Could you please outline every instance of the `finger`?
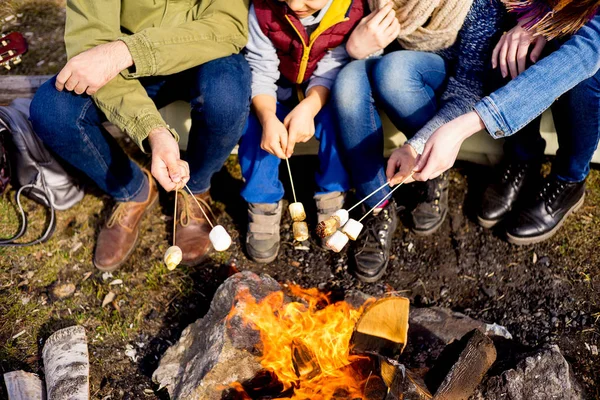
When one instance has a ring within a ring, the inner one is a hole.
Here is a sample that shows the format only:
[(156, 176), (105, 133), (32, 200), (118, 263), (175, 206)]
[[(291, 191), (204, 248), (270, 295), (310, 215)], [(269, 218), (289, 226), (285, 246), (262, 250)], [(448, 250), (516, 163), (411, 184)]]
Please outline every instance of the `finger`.
[(386, 169), (386, 176), (389, 182), (390, 181), (391, 181), (397, 170), (400, 165), (400, 161), (398, 157), (393, 152), (388, 161)]
[(269, 146), (272, 154), (281, 159), (283, 159), (287, 158), (285, 153), (280, 143), (274, 142), (276, 143), (273, 143)]
[(285, 153), (283, 150), (283, 149), (287, 149), (289, 141), (289, 135), (287, 131), (281, 131), (280, 134), (279, 143), (280, 141), (280, 148), (282, 149), (282, 153), (286, 154)]
[(168, 192), (175, 189), (176, 185), (172, 182), (168, 174), (168, 171), (165, 164), (161, 161), (158, 162), (152, 161), (151, 172), (154, 177), (163, 188)]
[(389, 39), (390, 37), (394, 38), (398, 36), (400, 29), (400, 25), (397, 19), (398, 18), (393, 17), (393, 21), (384, 31), (384, 33), (385, 37)]
[(288, 158), (292, 156), (293, 154), (298, 135), (295, 130), (291, 129), (287, 140), (286, 153), (286, 157)]
[(417, 172), (420, 172), (426, 165), (430, 156), (431, 152), (431, 145), (427, 142), (422, 154), (417, 157), (417, 164), (415, 168), (413, 169)]
[(502, 76), (505, 78), (508, 76), (507, 55), (508, 51), (508, 44), (507, 41), (509, 40), (505, 38), (503, 42), (499, 52), (499, 56), (498, 60)]
[(380, 27), (385, 28), (386, 28), (392, 25), (395, 20), (397, 20), (395, 11), (391, 8), (382, 21), (381, 20)]
[(59, 73), (56, 78), (55, 85), (56, 89), (60, 91), (64, 89), (65, 84), (70, 77), (72, 73), (69, 64), (67, 64)]
[(520, 43), (521, 42), (515, 39), (511, 39), (508, 45), (507, 62), (511, 77), (514, 79), (518, 74), (517, 63), (516, 61), (518, 48)]
[(168, 155), (165, 160), (165, 162), (167, 166), (169, 176), (172, 182), (178, 184), (181, 180), (181, 171), (180, 166), (178, 162), (179, 161), (177, 157), (173, 155)]
[(546, 40), (542, 37), (538, 37), (535, 42), (535, 45), (531, 53), (530, 58), (533, 63), (535, 63), (539, 60), (543, 50), (546, 44)]
[(90, 96), (94, 95), (97, 91), (97, 89), (98, 88), (94, 87), (89, 86), (86, 90), (86, 94)]
[(86, 92), (88, 87), (85, 83), (79, 82), (75, 88), (73, 90), (76, 94), (81, 95)]
[(526, 69), (527, 54), (529, 49), (529, 44), (525, 43), (527, 42), (522, 42), (519, 46), (517, 52), (517, 75), (519, 75), (525, 71)]
[(65, 82), (65, 89), (72, 92), (77, 85), (79, 83), (77, 79), (72, 76)]
[(500, 52), (500, 50), (504, 42), (505, 36), (506, 35), (503, 35), (498, 42), (493, 50), (492, 57), (492, 66), (495, 70), (498, 66), (498, 59)]
[(375, 13), (370, 22), (370, 24), (375, 25), (375, 26), (381, 24), (381, 23), (393, 9), (391, 1), (383, 7)]

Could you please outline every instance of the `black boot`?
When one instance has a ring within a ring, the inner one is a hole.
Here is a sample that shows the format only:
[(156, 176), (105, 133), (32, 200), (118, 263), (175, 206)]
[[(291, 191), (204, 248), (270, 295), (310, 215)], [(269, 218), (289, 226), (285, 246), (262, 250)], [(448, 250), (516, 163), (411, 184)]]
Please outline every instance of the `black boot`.
[(585, 181), (572, 183), (562, 181), (552, 175), (544, 183), (540, 192), (529, 204), (510, 217), (507, 226), (507, 238), (510, 243), (521, 245), (537, 243), (545, 240), (553, 236), (571, 213), (579, 209), (584, 204), (585, 188)]
[(491, 228), (505, 218), (512, 209), (524, 187), (528, 186), (539, 177), (540, 163), (505, 163), (499, 170), (499, 176), (496, 181), (488, 186), (484, 193), (480, 208), (478, 212), (478, 221), (481, 226), (485, 228)]
[(363, 222), (364, 226), (362, 233), (358, 237), (352, 252), (352, 255), (356, 269), (355, 272), (359, 280), (370, 283), (375, 282), (381, 278), (385, 272), (388, 264), (392, 237), (398, 225), (398, 219), (394, 200), (390, 200), (388, 204), (376, 215), (372, 214), (367, 217)]
[(423, 236), (431, 234), (438, 230), (444, 221), (448, 211), (448, 189), (449, 187), (448, 176), (447, 172), (436, 178), (426, 182), (421, 183), (422, 187), (422, 200), (412, 212), (413, 230), (415, 234)]

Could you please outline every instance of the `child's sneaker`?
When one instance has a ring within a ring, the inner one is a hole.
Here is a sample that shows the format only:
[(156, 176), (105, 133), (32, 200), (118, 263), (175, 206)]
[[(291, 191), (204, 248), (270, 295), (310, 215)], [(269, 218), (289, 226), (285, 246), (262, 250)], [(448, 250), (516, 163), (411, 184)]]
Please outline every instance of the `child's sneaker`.
[[(316, 203), (317, 211), (317, 223), (324, 221), (331, 217), (335, 212), (343, 208), (345, 199), (345, 193), (337, 191), (328, 193), (315, 195), (314, 199)], [(321, 247), (326, 248), (326, 238), (320, 240)]]
[(246, 248), (249, 258), (254, 261), (260, 263), (267, 263), (271, 262), (277, 257), (280, 246), (280, 225), (282, 213), (282, 200), (277, 203), (248, 203), (248, 229), (246, 241)]

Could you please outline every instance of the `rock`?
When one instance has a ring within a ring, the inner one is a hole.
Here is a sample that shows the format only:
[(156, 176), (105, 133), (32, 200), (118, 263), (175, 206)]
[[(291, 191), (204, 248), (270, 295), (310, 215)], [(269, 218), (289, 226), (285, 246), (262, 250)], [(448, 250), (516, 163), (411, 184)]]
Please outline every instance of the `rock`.
[(56, 284), (52, 287), (51, 292), (53, 297), (60, 300), (71, 296), (75, 292), (76, 288), (74, 284), (70, 283), (65, 283), (67, 284)]
[(233, 307), (243, 307), (243, 303), (236, 301), (240, 293), (246, 289), (258, 301), (271, 293), (281, 290), (280, 284), (267, 275), (259, 276), (253, 273), (246, 271), (234, 275), (227, 279), (217, 291), (205, 316), (187, 327), (176, 344), (167, 350), (153, 376), (153, 380), (168, 391), (171, 399), (190, 399), (221, 400), (221, 389), (234, 382), (241, 382), (253, 378), (261, 368), (257, 358), (250, 352), (260, 341), (259, 333), (244, 325), (239, 317), (235, 317), (228, 321), (226, 319)]
[(558, 346), (554, 345), (548, 345), (519, 363), (516, 368), (504, 372), (498, 377), (491, 377), (481, 392), (476, 398), (488, 400), (547, 400), (551, 399), (570, 400), (580, 400), (584, 398), (580, 386), (574, 379), (571, 368), (563, 356)]
[(108, 293), (107, 294), (104, 298), (102, 303), (102, 307), (104, 307), (112, 302), (113, 302), (116, 297), (116, 294), (112, 291)]

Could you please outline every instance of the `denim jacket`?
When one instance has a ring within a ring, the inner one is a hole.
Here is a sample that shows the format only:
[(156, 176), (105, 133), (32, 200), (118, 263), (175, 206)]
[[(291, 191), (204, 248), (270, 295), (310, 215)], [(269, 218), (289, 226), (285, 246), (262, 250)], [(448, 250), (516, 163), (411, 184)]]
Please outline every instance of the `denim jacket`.
[(134, 66), (118, 75), (91, 97), (109, 120), (125, 132), (143, 149), (143, 142), (153, 128), (166, 127), (178, 138), (176, 133), (166, 125), (153, 102), (138, 79), (142, 77), (174, 74), (216, 59), (240, 52), (246, 43), (249, 0), (85, 0), (68, 0), (66, 10), (65, 40), (67, 55), (69, 59), (82, 52), (98, 45), (120, 39), (126, 43), (134, 61)]
[(556, 99), (590, 77), (594, 76), (600, 69), (600, 15), (598, 15), (555, 51), (529, 68), (523, 73), (503, 87), (484, 98), (473, 107), (483, 121), (490, 135), (495, 138), (500, 138), (512, 135), (519, 131), (552, 105)]

